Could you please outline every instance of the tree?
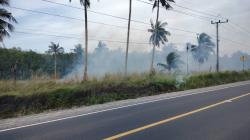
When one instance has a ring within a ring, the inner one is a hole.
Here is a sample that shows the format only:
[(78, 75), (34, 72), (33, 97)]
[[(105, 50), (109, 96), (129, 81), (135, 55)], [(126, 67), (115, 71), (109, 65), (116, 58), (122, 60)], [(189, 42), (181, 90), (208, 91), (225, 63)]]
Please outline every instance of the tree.
[(187, 43), (186, 45), (186, 49), (187, 55), (186, 53), (187, 57), (186, 63), (187, 67), (187, 75), (189, 75), (189, 53), (192, 49), (196, 47), (197, 46), (190, 44), (192, 43)]
[(74, 63), (76, 64), (80, 64), (80, 65), (84, 63), (83, 61), (84, 49), (83, 49), (81, 44), (78, 44), (74, 46), (74, 49), (72, 49), (74, 58)]
[(176, 69), (180, 66), (178, 65), (184, 63), (180, 60), (180, 56), (175, 52), (173, 52), (169, 53), (166, 57), (166, 64), (160, 63), (157, 64), (157, 65), (162, 67), (167, 70), (171, 72), (173, 68), (174, 69)]
[(156, 24), (158, 22), (159, 18), (159, 13), (160, 3), (161, 3), (163, 7), (167, 10), (171, 8), (172, 8), (170, 4), (170, 2), (174, 2), (173, 3), (176, 1), (172, 0), (151, 0), (149, 1), (154, 1), (153, 8), (153, 9), (157, 7), (157, 13)]
[(129, 17), (128, 24), (127, 37), (126, 48), (125, 63), (125, 76), (127, 76), (127, 70), (128, 56), (129, 43), (130, 35), (130, 28), (131, 18), (132, 4), (132, 0), (129, 0)]
[(166, 22), (160, 23), (162, 22), (157, 22), (154, 26), (154, 24), (151, 19), (151, 29), (148, 30), (151, 34), (149, 41), (153, 46), (152, 58), (151, 63), (150, 69), (151, 73), (154, 72), (154, 68), (153, 67), (154, 63), (155, 49), (156, 45), (158, 47), (160, 47), (160, 44), (165, 44), (165, 42), (168, 42), (167, 36), (170, 35), (170, 32), (166, 31), (164, 27), (168, 24)]
[[(88, 17), (87, 10), (90, 6), (90, 0), (80, 0), (80, 4), (83, 6), (84, 6), (85, 22), (85, 49), (84, 54), (85, 52), (84, 59), (84, 75), (83, 80), (86, 81), (87, 81), (88, 77), (87, 70), (88, 72), (88, 66), (87, 68), (88, 64)], [(69, 0), (70, 2), (73, 0)]]
[[(10, 36), (10, 32), (13, 32), (14, 28), (15, 27), (11, 24), (13, 23), (17, 23), (16, 19), (14, 18), (10, 12), (3, 8), (0, 8), (0, 42), (4, 43), (3, 42), (3, 38), (7, 36), (8, 37)], [(3, 6), (9, 6), (9, 0), (0, 0), (0, 5)]]
[(198, 45), (191, 45), (191, 50), (194, 60), (198, 62), (199, 64), (199, 71), (200, 69), (200, 65), (204, 63), (204, 62), (208, 60), (209, 56), (213, 53), (214, 53), (214, 49), (213, 51), (215, 45), (212, 41), (210, 36), (205, 33), (201, 33), (203, 34), (198, 35), (197, 39), (198, 43)]
[(83, 53), (84, 51), (81, 44), (78, 44), (74, 46), (74, 49), (72, 49), (73, 53), (76, 54), (77, 58), (79, 56), (83, 56)]
[(54, 57), (54, 77), (56, 80), (57, 74), (57, 56), (58, 54), (62, 54), (64, 51), (63, 47), (59, 47), (61, 46), (58, 44), (53, 43), (55, 42), (51, 42), (51, 45), (49, 47), (48, 53), (53, 55)]
[(107, 46), (104, 42), (100, 41), (99, 40), (97, 47), (97, 49), (96, 47), (94, 52), (98, 54), (98, 53), (107, 52), (108, 50)]

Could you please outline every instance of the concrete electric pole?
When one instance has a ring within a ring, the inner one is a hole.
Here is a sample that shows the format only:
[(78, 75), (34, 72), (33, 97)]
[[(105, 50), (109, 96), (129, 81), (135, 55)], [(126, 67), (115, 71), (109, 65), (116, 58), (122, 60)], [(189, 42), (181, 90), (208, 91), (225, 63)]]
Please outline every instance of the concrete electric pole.
[(211, 24), (216, 24), (216, 34), (217, 38), (216, 36), (217, 40), (217, 44), (216, 42), (217, 46), (216, 44), (217, 48), (217, 60), (216, 67), (216, 71), (219, 72), (219, 40), (220, 42), (219, 37), (219, 24), (226, 23), (228, 23), (228, 19), (225, 21), (220, 21), (222, 20), (216, 21), (211, 21)]

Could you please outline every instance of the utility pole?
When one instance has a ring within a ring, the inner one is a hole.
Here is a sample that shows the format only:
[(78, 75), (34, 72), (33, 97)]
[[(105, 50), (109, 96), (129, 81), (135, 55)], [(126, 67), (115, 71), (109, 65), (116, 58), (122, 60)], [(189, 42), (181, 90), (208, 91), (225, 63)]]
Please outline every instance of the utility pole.
[(217, 59), (216, 68), (216, 72), (219, 72), (219, 40), (220, 42), (219, 37), (219, 24), (226, 23), (228, 23), (228, 19), (225, 21), (220, 21), (222, 20), (216, 21), (211, 21), (211, 24), (216, 24), (216, 34), (217, 38), (216, 36), (217, 40), (217, 44), (216, 42), (217, 46), (216, 44), (217, 48)]
[(187, 75), (189, 75), (189, 55), (188, 57), (189, 53), (190, 45), (188, 43), (186, 47), (187, 55), (187, 63), (186, 61), (187, 65)]
[(128, 24), (127, 37), (126, 48), (125, 63), (125, 76), (127, 76), (127, 69), (128, 65), (127, 67), (128, 63), (128, 53), (129, 45), (130, 37), (130, 33), (131, 19), (132, 5), (132, 0), (129, 0), (129, 17)]

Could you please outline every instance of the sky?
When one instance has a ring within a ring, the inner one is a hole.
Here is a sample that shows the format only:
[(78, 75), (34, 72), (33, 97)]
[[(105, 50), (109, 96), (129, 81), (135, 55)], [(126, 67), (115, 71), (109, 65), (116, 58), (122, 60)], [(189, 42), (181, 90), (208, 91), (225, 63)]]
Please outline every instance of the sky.
[[(176, 4), (209, 14), (215, 15), (218, 17), (213, 17), (195, 12), (173, 5), (173, 10), (160, 9), (160, 20), (168, 23), (167, 29), (172, 34), (168, 39), (170, 43), (175, 43), (179, 51), (185, 49), (185, 43), (190, 42), (196, 44), (196, 34), (204, 32), (210, 35), (215, 42), (216, 26), (211, 24), (211, 20), (216, 20), (228, 18), (230, 23), (220, 25), (220, 56), (230, 55), (238, 51), (250, 53), (250, 0), (210, 0), (209, 2), (204, 0), (176, 0)], [(14, 17), (19, 21), (15, 26), (15, 32), (12, 33), (11, 37), (4, 40), (6, 48), (19, 47), (25, 50), (33, 50), (41, 53), (45, 52), (52, 41), (61, 45), (68, 52), (72, 50), (75, 44), (84, 43), (84, 15), (83, 9), (77, 9), (51, 3), (40, 0), (28, 0), (24, 1), (16, 0), (11, 0), (11, 7), (6, 9), (12, 12)], [(126, 48), (126, 44), (127, 20), (107, 16), (89, 12), (89, 50), (92, 52), (97, 45), (99, 40), (104, 42), (112, 49)], [(156, 10), (152, 11), (152, 5), (143, 3), (136, 0), (132, 0), (132, 20), (141, 21), (149, 24), (143, 24), (135, 22), (131, 22), (131, 42), (144, 43), (148, 43), (150, 34), (146, 30), (150, 28), (150, 19), (155, 20)], [(128, 18), (129, 0), (91, 0), (91, 6), (89, 10), (108, 14), (124, 18)], [(152, 46), (145, 44), (137, 44), (131, 43), (129, 51), (150, 51)], [(75, 0), (71, 3), (67, 0), (51, 0), (51, 1), (81, 8), (79, 0)], [(68, 19), (44, 14), (34, 13), (16, 8), (21, 8), (70, 17), (74, 19)], [(98, 22), (125, 27), (119, 28), (111, 26), (97, 24), (92, 22)], [(172, 28), (191, 31), (195, 33), (189, 33), (178, 30), (173, 30)], [(67, 38), (61, 37), (48, 36), (48, 35), (67, 36)], [(110, 41), (115, 41), (120, 41), (120, 43)], [(75, 19), (82, 19), (83, 20), (73, 20)], [(37, 35), (39, 34), (47, 34), (45, 35)], [(148, 0), (143, 0), (148, 2)]]

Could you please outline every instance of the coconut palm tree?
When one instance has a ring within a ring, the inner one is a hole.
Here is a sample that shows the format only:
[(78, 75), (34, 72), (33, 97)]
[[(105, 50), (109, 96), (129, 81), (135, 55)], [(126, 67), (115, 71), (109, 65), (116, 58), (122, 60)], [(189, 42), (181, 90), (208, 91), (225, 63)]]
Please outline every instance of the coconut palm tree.
[(131, 18), (132, 4), (132, 0), (129, 0), (129, 17), (128, 24), (127, 37), (126, 48), (125, 63), (125, 77), (127, 74), (127, 70), (128, 56), (129, 43), (130, 35), (130, 28)]
[[(15, 27), (11, 24), (13, 23), (17, 23), (16, 19), (12, 16), (12, 14), (5, 9), (1, 7), (0, 10), (0, 42), (4, 43), (3, 42), (4, 37), (9, 36), (10, 36), (10, 32), (13, 32), (14, 28)], [(9, 0), (0, 0), (0, 5), (3, 6), (8, 6), (9, 4)]]
[(214, 47), (215, 45), (212, 41), (210, 36), (205, 33), (201, 33), (203, 34), (198, 35), (197, 39), (198, 43), (198, 45), (191, 45), (191, 50), (194, 60), (196, 60), (199, 64), (199, 71), (200, 69), (200, 65), (201, 65), (206, 61), (207, 61), (209, 57), (213, 52), (214, 54)]
[(176, 69), (180, 66), (178, 65), (184, 63), (180, 60), (180, 56), (175, 52), (172, 52), (170, 53), (166, 56), (166, 64), (162, 63), (158, 63), (157, 65), (164, 68), (164, 70), (167, 70), (171, 72), (173, 68), (174, 69)]
[(153, 8), (153, 9), (157, 7), (157, 13), (156, 24), (158, 22), (159, 18), (159, 14), (160, 2), (162, 6), (167, 10), (171, 8), (172, 8), (170, 4), (170, 2), (176, 3), (175, 2), (174, 0), (151, 0), (149, 1), (154, 1)]
[(170, 32), (166, 31), (166, 29), (164, 28), (167, 24), (166, 22), (160, 23), (162, 22), (158, 22), (154, 25), (153, 21), (151, 19), (151, 29), (148, 30), (151, 34), (149, 41), (153, 46), (152, 58), (151, 63), (150, 69), (151, 73), (154, 72), (154, 68), (153, 67), (154, 63), (155, 51), (155, 47), (160, 47), (160, 44), (166, 44), (164, 43), (168, 42), (167, 36), (170, 35)]
[(99, 40), (97, 47), (97, 49), (96, 47), (94, 52), (98, 54), (99, 53), (107, 52), (108, 50), (107, 46), (104, 42), (100, 41)]
[(81, 44), (78, 44), (74, 46), (74, 49), (72, 49), (74, 55), (75, 63), (80, 65), (84, 63), (83, 61), (84, 49), (83, 49)]
[(84, 49), (83, 51), (82, 44), (78, 44), (74, 46), (74, 49), (72, 49), (73, 53), (75, 53), (77, 55), (83, 55)]
[(57, 74), (57, 56), (58, 54), (62, 54), (64, 51), (63, 47), (59, 47), (61, 46), (58, 44), (53, 43), (55, 42), (51, 42), (51, 45), (47, 47), (49, 47), (49, 50), (47, 51), (48, 53), (53, 55), (54, 57), (54, 77), (56, 80)]
[[(83, 80), (86, 81), (87, 81), (88, 77), (87, 73), (88, 69), (87, 64), (88, 66), (88, 17), (87, 10), (90, 6), (90, 0), (80, 0), (80, 4), (83, 6), (84, 6), (85, 22), (85, 49), (84, 53), (85, 51), (84, 58), (84, 76)], [(69, 0), (70, 2), (73, 0)]]

